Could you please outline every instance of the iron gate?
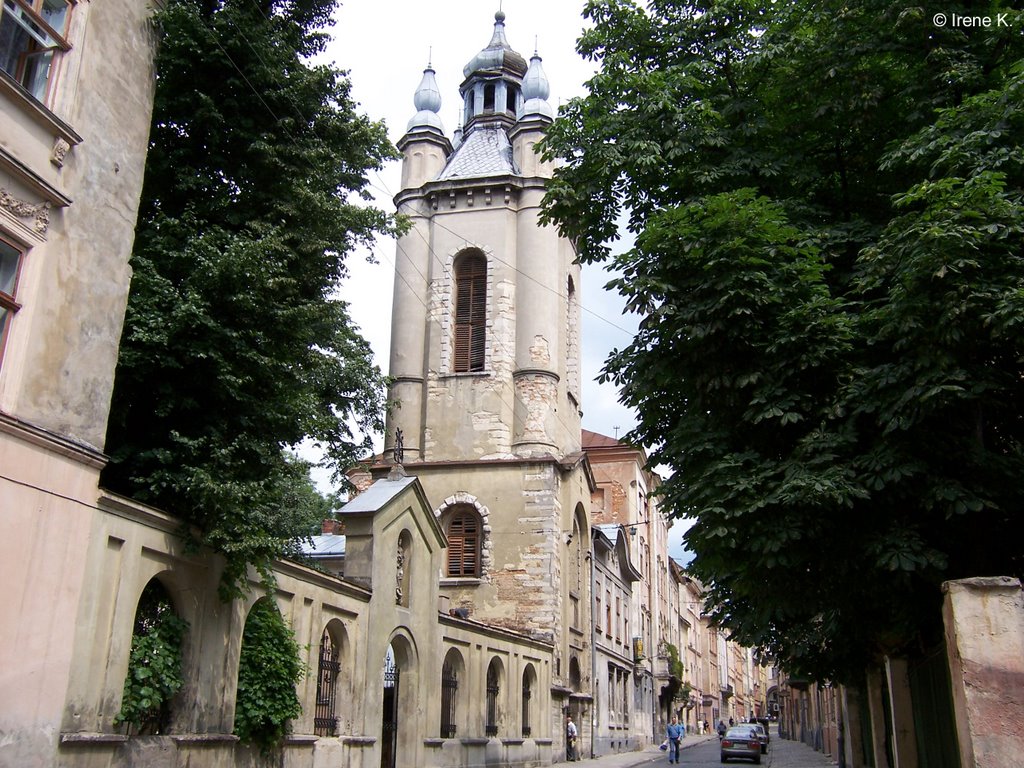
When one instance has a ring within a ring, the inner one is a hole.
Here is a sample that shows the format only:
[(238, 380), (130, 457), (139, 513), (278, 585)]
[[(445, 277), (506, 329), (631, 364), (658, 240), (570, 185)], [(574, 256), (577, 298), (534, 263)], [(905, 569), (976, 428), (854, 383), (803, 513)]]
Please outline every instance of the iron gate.
[(396, 768), (397, 747), (399, 686), (400, 671), (395, 662), (390, 652), (385, 659), (382, 716), (382, 739), (381, 768)]

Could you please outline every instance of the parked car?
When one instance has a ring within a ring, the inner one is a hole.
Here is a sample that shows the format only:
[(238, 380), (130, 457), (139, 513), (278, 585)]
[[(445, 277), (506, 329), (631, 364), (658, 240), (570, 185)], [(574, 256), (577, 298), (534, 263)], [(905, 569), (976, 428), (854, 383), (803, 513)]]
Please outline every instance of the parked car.
[(767, 753), (768, 744), (771, 742), (766, 728), (759, 722), (745, 723), (743, 725), (753, 729), (757, 735), (761, 744), (761, 753), (763, 754)]
[(721, 762), (725, 763), (732, 759), (748, 759), (759, 765), (761, 761), (761, 740), (749, 724), (729, 728), (722, 739), (721, 744)]

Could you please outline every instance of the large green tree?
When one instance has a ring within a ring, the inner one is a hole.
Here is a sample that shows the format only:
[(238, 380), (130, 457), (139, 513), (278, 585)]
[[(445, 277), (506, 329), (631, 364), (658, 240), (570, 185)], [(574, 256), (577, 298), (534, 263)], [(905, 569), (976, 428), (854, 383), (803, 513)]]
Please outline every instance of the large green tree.
[[(672, 514), (696, 519), (686, 539), (695, 556), (691, 569), (707, 586), (715, 618), (739, 640), (820, 679), (852, 679), (882, 653), (910, 653), (937, 641), (942, 580), (977, 575), (1022, 575), (1024, 526), (1024, 343), (1020, 330), (1024, 298), (1024, 115), (1024, 19), (997, 3), (974, 6), (866, 2), (667, 1), (593, 0), (585, 9), (593, 25), (579, 40), (580, 53), (600, 63), (586, 96), (571, 102), (547, 135), (546, 151), (565, 160), (547, 199), (547, 215), (576, 242), (583, 262), (612, 262), (621, 274), (612, 283), (643, 318), (634, 342), (610, 356), (604, 372), (640, 416), (631, 440), (653, 446), (651, 463), (671, 468), (662, 503)], [(940, 26), (933, 15), (990, 16), (990, 27)], [(611, 259), (622, 217), (636, 236), (635, 247)]]
[(325, 509), (309, 482), (308, 465), (289, 456), (288, 449), (308, 437), (321, 445), (335, 468), (346, 468), (364, 448), (370, 432), (381, 427), (384, 378), (334, 290), (346, 275), (345, 258), (357, 245), (395, 227), (390, 216), (366, 204), (368, 175), (394, 154), (383, 126), (358, 114), (345, 73), (312, 60), (324, 47), (333, 0), (170, 0), (154, 17), (159, 43), (152, 133), (132, 267), (134, 272), (116, 378), (107, 447), (112, 459), (104, 478), (109, 486), (176, 513), (201, 532), (201, 541), (228, 556), (225, 586), (242, 585), (248, 564), (264, 568)]

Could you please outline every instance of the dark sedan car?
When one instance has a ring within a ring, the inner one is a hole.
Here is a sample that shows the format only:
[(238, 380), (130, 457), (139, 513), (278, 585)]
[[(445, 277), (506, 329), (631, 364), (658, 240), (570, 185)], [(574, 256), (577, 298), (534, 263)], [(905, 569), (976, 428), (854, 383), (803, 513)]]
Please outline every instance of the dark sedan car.
[(761, 763), (761, 741), (756, 732), (748, 726), (741, 725), (729, 728), (722, 739), (721, 744), (721, 762), (725, 763), (732, 759), (747, 759), (753, 761), (756, 765)]
[(754, 730), (760, 740), (761, 746), (761, 753), (766, 755), (768, 746), (770, 742), (770, 738), (766, 729), (762, 724), (754, 722), (740, 724)]

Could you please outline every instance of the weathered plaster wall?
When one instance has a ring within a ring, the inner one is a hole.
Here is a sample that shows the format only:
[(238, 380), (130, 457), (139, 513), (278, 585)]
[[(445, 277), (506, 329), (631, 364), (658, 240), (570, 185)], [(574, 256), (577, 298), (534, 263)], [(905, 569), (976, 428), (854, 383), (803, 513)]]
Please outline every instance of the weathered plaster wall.
[(0, 591), (0, 701), (0, 764), (15, 766), (51, 765), (60, 729), (63, 705), (76, 651), (69, 635), (83, 593), (87, 558), (83, 543), (89, 541), (100, 461), (99, 457), (53, 441), (38, 431), (0, 418), (0, 577), (5, 588)]
[[(35, 266), (20, 296), (33, 310), (19, 321), (19, 370), (3, 372), (10, 377), (3, 406), (19, 417), (101, 449), (103, 444), (114, 370), (130, 278), (128, 265), (142, 184), (154, 84), (151, 33), (148, 18), (152, 8), (145, 4), (118, 2), (114, 3), (80, 3), (73, 8), (72, 49), (65, 56), (53, 109), (84, 139), (67, 154), (62, 167), (46, 171), (57, 176), (56, 187), (73, 201), (69, 207), (53, 210), (45, 244), (28, 254)], [(44, 140), (52, 145), (52, 135)]]
[[(221, 603), (216, 590), (222, 564), (217, 556), (187, 551), (175, 533), (179, 522), (154, 509), (114, 496), (103, 496), (81, 512), (82, 528), (76, 534), (68, 518), (46, 510), (48, 518), (69, 524), (67, 542), (82, 555), (66, 558), (76, 573), (56, 568), (53, 558), (39, 552), (39, 594), (19, 593), (22, 601), (40, 600), (38, 634), (31, 635), (31, 614), (16, 628), (2, 626), (4, 683), (21, 673), (22, 697), (5, 705), (0, 765), (128, 768), (139, 764), (159, 768), (257, 766), (265, 763), (231, 736), (238, 662), (246, 615), (262, 591), (257, 583), (246, 599)], [(439, 612), (438, 575), (444, 544), (423, 496), (408, 490), (366, 517), (375, 548), (370, 563), (372, 592), (292, 563), (277, 564), (274, 600), (295, 633), (310, 672), (297, 687), (303, 707), (281, 757), (282, 765), (318, 768), (334, 765), (380, 765), (381, 672), (387, 647), (392, 646), (401, 671), (399, 746), (409, 765), (480, 765), (489, 754), (509, 766), (547, 765), (553, 760), (550, 728), (552, 645)], [(135, 611), (141, 590), (153, 578), (159, 579), (190, 626), (184, 648), (185, 687), (175, 700), (171, 736), (129, 738), (113, 721), (120, 704)], [(341, 648), (337, 698), (338, 736), (313, 736), (319, 642), (326, 626)], [(461, 711), (456, 738), (439, 739), (441, 664), (450, 648), (460, 649), (465, 673), (460, 682)], [(487, 666), (496, 658), (501, 666), (498, 735), (487, 737), (480, 703), (485, 695)], [(522, 680), (528, 668), (533, 672), (531, 735), (522, 734)], [(63, 577), (78, 586), (59, 615), (41, 591), (61, 592), (52, 581)], [(23, 505), (29, 513), (47, 500), (38, 494)], [(25, 645), (19, 657), (8, 653), (13, 639)], [(49, 530), (24, 524), (42, 542)], [(49, 503), (76, 511), (65, 499), (51, 499)], [(396, 595), (396, 584), (404, 584), (408, 594)], [(20, 670), (6, 666), (9, 659), (24, 667)]]
[(442, 579), (442, 593), (449, 596), (452, 608), (469, 608), (471, 618), (523, 632), (551, 641), (560, 618), (555, 618), (559, 611), (557, 562), (561, 554), (554, 541), (561, 526), (558, 471), (551, 462), (524, 463), (502, 462), (444, 466), (417, 466), (415, 471), (436, 510), (442, 513), (447, 499), (470, 498), (488, 512), (484, 534), (485, 567), (480, 579)]
[(943, 610), (962, 768), (1007, 768), (1020, 765), (1024, 751), (1024, 597), (1018, 579), (1001, 577), (967, 579), (947, 582), (943, 586), (945, 597)]

